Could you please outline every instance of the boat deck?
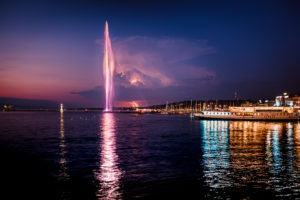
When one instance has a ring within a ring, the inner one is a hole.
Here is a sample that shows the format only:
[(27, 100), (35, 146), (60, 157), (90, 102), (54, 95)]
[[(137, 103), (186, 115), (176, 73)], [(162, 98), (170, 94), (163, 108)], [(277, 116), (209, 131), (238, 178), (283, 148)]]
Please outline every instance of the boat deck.
[(200, 113), (195, 113), (194, 116), (196, 118), (202, 119), (206, 119), (225, 120), (236, 120), (255, 121), (300, 121), (300, 117), (298, 116), (294, 116), (290, 115), (286, 116), (281, 116), (271, 115), (267, 116), (267, 115), (260, 116), (254, 115), (256, 116), (251, 116), (233, 115), (222, 116), (220, 115), (204, 115)]

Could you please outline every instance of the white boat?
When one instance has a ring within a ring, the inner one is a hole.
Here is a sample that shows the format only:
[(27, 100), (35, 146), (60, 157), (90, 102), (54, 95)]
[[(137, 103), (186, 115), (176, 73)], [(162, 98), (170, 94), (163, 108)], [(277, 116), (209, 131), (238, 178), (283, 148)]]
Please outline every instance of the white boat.
[(259, 107), (229, 107), (228, 111), (223, 111), (205, 110), (198, 113), (194, 113), (193, 115), (195, 118), (204, 119), (209, 119), (232, 120), (252, 120), (275, 121), (296, 121), (300, 120), (300, 110), (292, 107), (276, 107), (266, 106), (263, 106)]

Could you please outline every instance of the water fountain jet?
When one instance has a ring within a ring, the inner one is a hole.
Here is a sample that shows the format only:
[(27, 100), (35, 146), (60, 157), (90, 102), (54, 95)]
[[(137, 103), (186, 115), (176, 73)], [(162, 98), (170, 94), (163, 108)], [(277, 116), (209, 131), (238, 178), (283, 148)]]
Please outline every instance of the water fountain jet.
[(106, 20), (105, 24), (104, 39), (104, 48), (103, 67), (104, 86), (105, 94), (105, 100), (104, 111), (106, 112), (110, 112), (113, 110), (113, 106), (114, 86), (113, 80), (114, 76), (114, 57), (113, 52), (111, 47), (111, 43), (109, 35), (108, 24)]

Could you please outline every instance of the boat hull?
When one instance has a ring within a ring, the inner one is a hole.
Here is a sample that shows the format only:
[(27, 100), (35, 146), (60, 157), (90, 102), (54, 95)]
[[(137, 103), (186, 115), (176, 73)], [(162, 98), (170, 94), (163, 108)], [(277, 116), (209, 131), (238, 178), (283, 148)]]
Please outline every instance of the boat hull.
[(198, 114), (194, 114), (194, 117), (199, 119), (203, 119), (220, 120), (232, 120), (251, 121), (300, 121), (300, 117), (294, 116), (279, 117), (275, 116), (240, 116), (234, 115), (226, 116), (208, 115)]

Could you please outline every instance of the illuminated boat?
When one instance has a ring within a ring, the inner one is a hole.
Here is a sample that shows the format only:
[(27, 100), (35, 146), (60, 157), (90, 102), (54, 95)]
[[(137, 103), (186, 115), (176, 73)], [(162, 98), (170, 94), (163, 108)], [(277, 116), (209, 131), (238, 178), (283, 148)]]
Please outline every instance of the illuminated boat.
[(209, 119), (232, 120), (251, 120), (274, 121), (299, 121), (300, 119), (300, 110), (292, 107), (276, 107), (266, 106), (263, 106), (259, 107), (231, 107), (226, 111), (220, 111), (206, 110), (202, 111), (199, 113), (194, 113), (193, 117), (200, 119)]

